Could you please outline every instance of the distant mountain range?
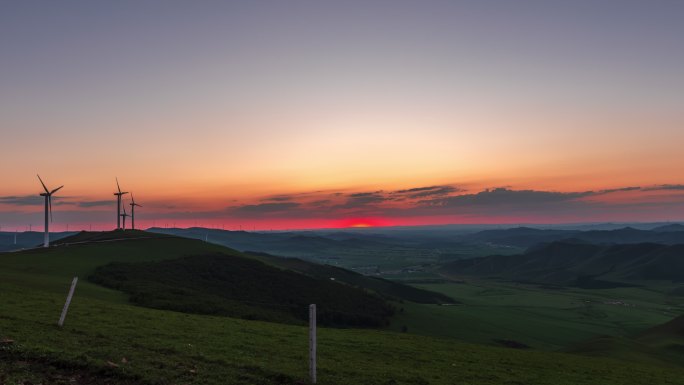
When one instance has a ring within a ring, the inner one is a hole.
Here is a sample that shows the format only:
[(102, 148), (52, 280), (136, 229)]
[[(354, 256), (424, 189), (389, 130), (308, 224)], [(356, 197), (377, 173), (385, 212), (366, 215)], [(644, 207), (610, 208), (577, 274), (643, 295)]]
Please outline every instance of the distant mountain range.
[[(24, 232), (0, 232), (0, 252), (17, 250), (37, 247), (42, 246), (44, 238), (44, 232), (29, 231)], [(50, 240), (55, 241), (71, 235), (76, 234), (76, 232), (58, 232), (54, 233), (50, 232)], [(16, 237), (16, 244), (15, 241), (15, 235)]]
[(660, 280), (678, 282), (684, 281), (684, 244), (670, 245), (649, 243), (609, 245), (599, 245), (586, 243), (580, 240), (570, 240), (553, 242), (532, 248), (523, 254), (502, 256), (498, 255), (450, 262), (442, 267), (443, 272), (450, 275), (498, 278), (517, 281), (553, 285), (582, 287), (587, 288), (602, 288), (624, 286), (644, 280)]
[(597, 244), (627, 244), (646, 243), (677, 244), (684, 243), (684, 226), (677, 224), (660, 226), (650, 230), (641, 230), (629, 227), (612, 230), (592, 230), (588, 231), (570, 230), (541, 229), (522, 227), (500, 230), (488, 230), (461, 236), (460, 240), (466, 242), (486, 242), (519, 247), (529, 247), (541, 243), (545, 243), (567, 239), (575, 239)]
[(210, 241), (223, 244), (242, 251), (249, 250), (287, 255), (324, 255), (332, 251), (355, 249), (382, 249), (393, 248), (436, 249), (456, 247), (465, 244), (481, 244), (486, 243), (525, 248), (538, 244), (568, 239), (576, 239), (591, 243), (606, 244), (645, 243), (677, 244), (684, 243), (684, 224), (669, 224), (646, 230), (627, 227), (608, 230), (591, 230), (543, 229), (526, 227), (486, 230), (474, 232), (446, 232), (441, 229), (419, 232), (398, 231), (391, 233), (380, 233), (370, 230), (365, 232), (341, 230), (339, 231), (267, 232), (226, 231), (214, 229), (198, 228), (180, 229), (150, 228), (152, 232), (183, 236), (202, 239), (208, 237)]

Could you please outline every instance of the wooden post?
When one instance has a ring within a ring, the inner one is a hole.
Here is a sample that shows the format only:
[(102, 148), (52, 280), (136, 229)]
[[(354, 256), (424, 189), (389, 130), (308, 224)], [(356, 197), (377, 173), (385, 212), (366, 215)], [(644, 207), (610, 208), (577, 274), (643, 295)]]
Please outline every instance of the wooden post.
[(78, 277), (74, 277), (64, 306), (57, 326), (62, 327), (65, 320), (66, 315), (71, 301), (73, 296), (74, 291), (78, 280)]
[(309, 357), (310, 375), (310, 379), (312, 384), (316, 384), (317, 380), (316, 371), (316, 352), (317, 344), (316, 337), (316, 304), (311, 304), (309, 308), (309, 321), (310, 326), (309, 331)]

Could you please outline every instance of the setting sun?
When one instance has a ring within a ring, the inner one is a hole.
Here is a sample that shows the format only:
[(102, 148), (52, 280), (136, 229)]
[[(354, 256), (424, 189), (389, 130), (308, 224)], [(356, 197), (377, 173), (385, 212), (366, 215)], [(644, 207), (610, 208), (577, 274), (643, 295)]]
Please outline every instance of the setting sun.
[(372, 225), (367, 223), (357, 223), (350, 226), (348, 227), (363, 228), (372, 227)]

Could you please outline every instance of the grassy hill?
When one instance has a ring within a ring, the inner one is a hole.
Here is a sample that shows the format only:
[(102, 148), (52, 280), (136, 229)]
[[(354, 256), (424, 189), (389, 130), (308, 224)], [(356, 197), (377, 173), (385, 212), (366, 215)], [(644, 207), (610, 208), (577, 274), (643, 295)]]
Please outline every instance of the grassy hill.
[[(172, 262), (195, 256), (209, 256), (227, 253), (225, 248), (204, 242), (173, 238), (145, 238), (79, 244), (13, 253), (0, 253), (0, 381), (6, 384), (44, 383), (59, 384), (296, 384), (307, 383), (307, 327), (146, 308), (131, 305), (124, 293), (84, 280), (80, 280), (64, 329), (55, 326), (72, 277), (92, 274), (99, 267), (114, 262), (126, 264)], [(319, 383), (324, 384), (530, 384), (680, 384), (684, 371), (677, 365), (621, 362), (617, 360), (560, 353), (541, 352), (467, 344), (456, 340), (374, 330), (321, 328), (319, 332)]]
[(684, 316), (679, 316), (668, 322), (638, 333), (630, 338), (609, 336), (603, 336), (597, 337), (571, 347), (567, 351), (589, 356), (612, 356), (627, 361), (667, 366), (672, 365), (684, 365)]
[(445, 273), (463, 276), (495, 277), (519, 281), (588, 288), (604, 288), (624, 286), (634, 281), (655, 280), (678, 282), (684, 281), (684, 245), (636, 244), (611, 245), (607, 246), (591, 244), (575, 241), (561, 241), (535, 247), (520, 255), (494, 256), (457, 261), (446, 264), (443, 268)]
[(168, 238), (169, 236), (160, 234), (152, 233), (140, 230), (114, 230), (116, 231), (94, 232), (83, 231), (66, 236), (51, 243), (54, 246), (79, 244), (82, 243), (89, 243), (106, 242), (119, 241), (129, 239)]
[(380, 327), (389, 323), (389, 318), (394, 312), (394, 308), (379, 297), (361, 289), (326, 279), (314, 278), (289, 270), (278, 269), (257, 260), (223, 254), (211, 254), (185, 257), (178, 259), (139, 263), (114, 263), (97, 268), (90, 279), (94, 282), (120, 290), (130, 295), (133, 303), (154, 308), (201, 314), (223, 315), (248, 319), (256, 319), (289, 323), (305, 323), (308, 318), (308, 304), (319, 303), (319, 320), (322, 325), (333, 326)]
[[(415, 297), (424, 301), (453, 302), (443, 295), (388, 282), (386, 288), (377, 280), (349, 272), (338, 276), (357, 276), (355, 280), (331, 280), (331, 276), (311, 275), (276, 265), (277, 258), (271, 258), (270, 262), (245, 255), (234, 250), (200, 241), (141, 231), (116, 231), (111, 232), (83, 232), (61, 239), (50, 249), (31, 250), (13, 254), (7, 260), (23, 264), (25, 258), (36, 257), (35, 264), (47, 268), (57, 261), (61, 262), (57, 271), (70, 267), (74, 273), (103, 286), (113, 288), (126, 293), (132, 302), (143, 306), (204, 314), (217, 314), (256, 319), (286, 322), (304, 322), (307, 316), (306, 307), (309, 303), (319, 303), (320, 322), (325, 325), (378, 327), (385, 325), (394, 308), (385, 299), (398, 300)], [(87, 253), (95, 248), (99, 257), (94, 259)], [(378, 297), (375, 290), (386, 299)], [(102, 291), (102, 287), (92, 289)]]
[(426, 304), (444, 304), (442, 303), (454, 304), (460, 302), (446, 295), (432, 291), (425, 290), (372, 276), (367, 276), (348, 270), (334, 266), (317, 264), (297, 258), (285, 258), (274, 256), (264, 253), (247, 253), (267, 263), (287, 269), (299, 272), (315, 278), (324, 279), (329, 279), (345, 283), (352, 286), (365, 288), (374, 292), (389, 300), (403, 300)]

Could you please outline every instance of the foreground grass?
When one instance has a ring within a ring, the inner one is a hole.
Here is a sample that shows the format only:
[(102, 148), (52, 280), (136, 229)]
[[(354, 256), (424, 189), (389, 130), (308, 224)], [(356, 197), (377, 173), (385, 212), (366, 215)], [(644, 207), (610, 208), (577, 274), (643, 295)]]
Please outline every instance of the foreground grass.
[[(45, 384), (286, 384), (307, 383), (307, 327), (188, 314), (136, 307), (129, 304), (122, 293), (87, 282), (84, 278), (97, 267), (113, 261), (126, 262), (154, 261), (226, 250), (203, 242), (178, 239), (154, 240), (149, 239), (93, 245), (83, 245), (0, 255), (0, 384), (40, 383)], [(636, 364), (601, 358), (590, 358), (569, 354), (518, 350), (468, 344), (449, 339), (373, 330), (333, 329), (322, 328), (319, 332), (319, 384), (530, 384), (626, 384), (683, 384), (684, 371), (676, 366)], [(71, 280), (74, 275), (81, 277), (64, 329), (56, 326)], [(453, 324), (467, 332), (469, 326)], [(2, 344), (3, 339), (12, 339), (14, 343)]]
[[(22, 362), (30, 362), (37, 357), (43, 362), (58, 361), (61, 368), (73, 366), (76, 372), (90, 371), (99, 377), (90, 383), (107, 383), (106, 378), (123, 383), (129, 382), (157, 384), (195, 383), (200, 384), (268, 384), (305, 382), (307, 374), (307, 327), (302, 327), (154, 310), (79, 296), (78, 289), (64, 329), (55, 326), (65, 295), (4, 283), (0, 286), (0, 338), (14, 339), (13, 350), (23, 357)], [(369, 330), (321, 329), (319, 335), (319, 383), (324, 384), (647, 384), (681, 384), (684, 372), (674, 367), (642, 366), (605, 359), (591, 359), (568, 354), (525, 351), (466, 344), (451, 340)], [(0, 367), (11, 376), (4, 381), (9, 384), (23, 382), (22, 373)]]

